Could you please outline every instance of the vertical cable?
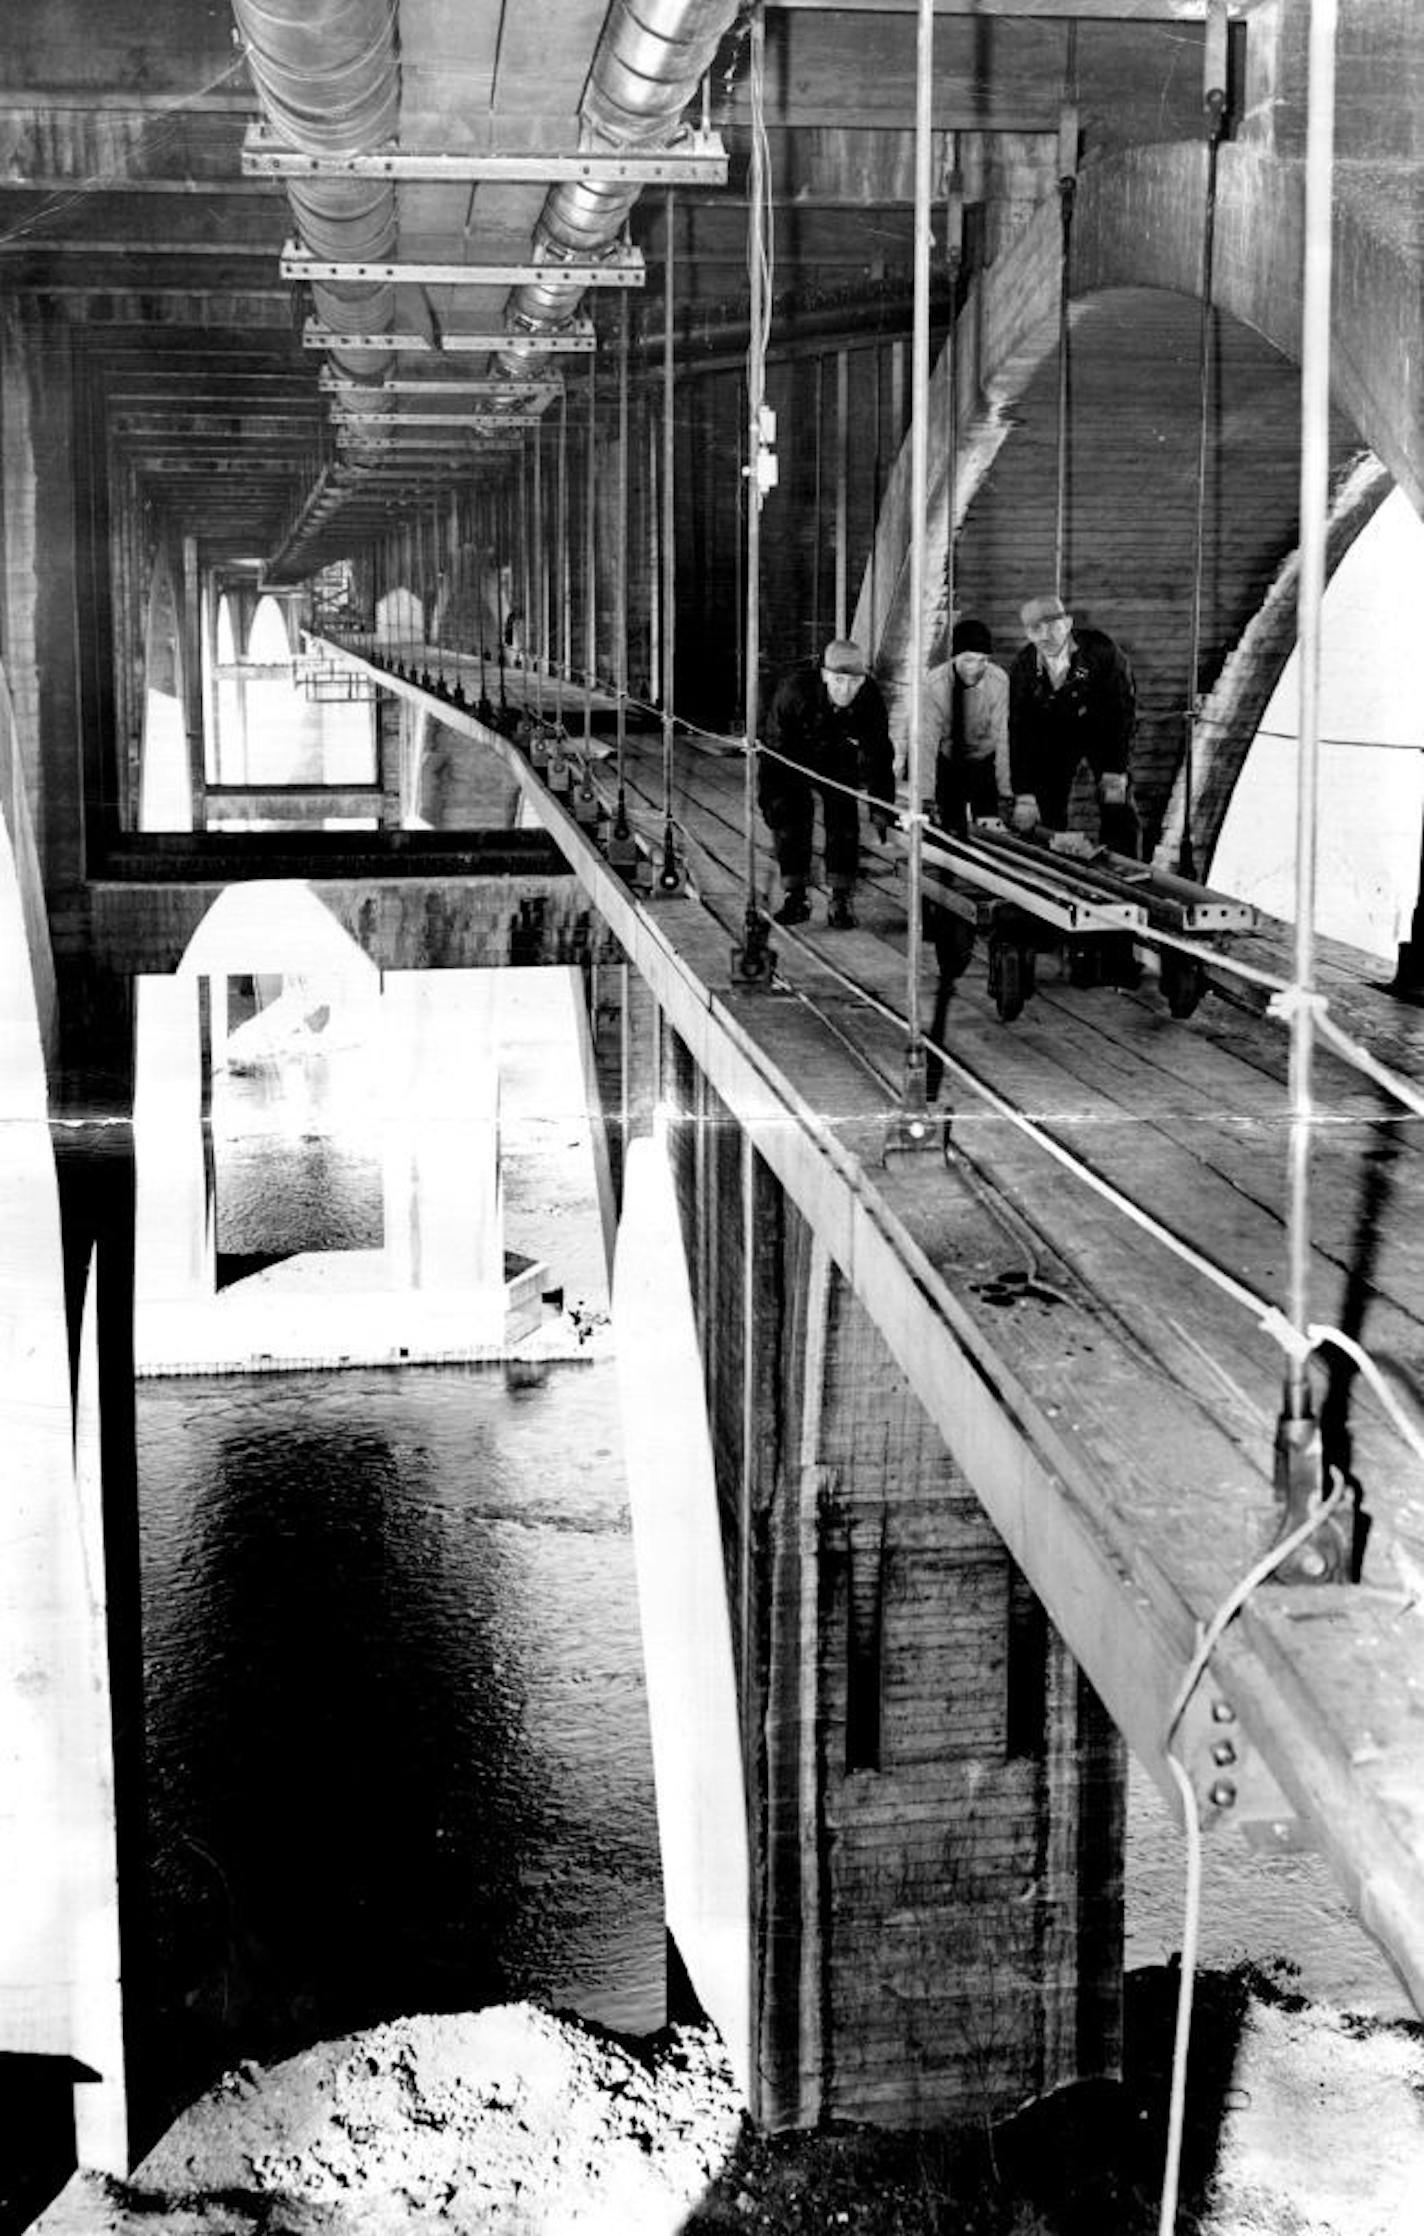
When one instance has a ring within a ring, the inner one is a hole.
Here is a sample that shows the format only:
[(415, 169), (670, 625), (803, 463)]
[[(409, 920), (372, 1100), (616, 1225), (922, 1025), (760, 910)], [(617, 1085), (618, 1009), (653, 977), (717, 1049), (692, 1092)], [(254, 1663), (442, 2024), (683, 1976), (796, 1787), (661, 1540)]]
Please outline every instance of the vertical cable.
[(764, 121), (765, 11), (761, 0), (757, 0), (751, 14), (750, 45), (751, 139), (749, 175), (749, 269), (750, 315), (747, 367), (747, 456), (744, 466), (747, 501), (744, 678), (744, 805), (745, 839), (744, 860), (745, 976), (758, 977), (766, 936), (756, 904), (756, 785), (759, 718), (760, 614), (760, 515), (762, 499), (759, 470), (765, 396), (768, 255), (767, 244), (768, 153)]
[(546, 529), (543, 466), (544, 437), (543, 422), (539, 420), (532, 431), (532, 520), (534, 543), (532, 559), (537, 587), (538, 635), (534, 655), (536, 706), (542, 718), (545, 677), (547, 673), (549, 642), (549, 603), (548, 540)]
[(1200, 282), (1199, 379), (1193, 574), (1183, 758), (1183, 816), (1177, 868), (1184, 877), (1195, 877), (1196, 867), (1192, 830), (1196, 720), (1199, 713), (1206, 500), (1213, 363), (1214, 318), (1213, 307), (1215, 225), (1219, 147), (1225, 119), (1227, 59), (1226, 0), (1209, 0), (1204, 63), (1204, 106), (1206, 166)]
[(496, 652), (500, 711), (507, 714), (506, 667), (506, 623), (504, 589), (505, 556), (508, 546), (508, 509), (509, 483), (507, 479), (496, 491), (494, 505), (495, 529), (495, 568), (497, 637)]
[(585, 680), (583, 738), (586, 750), (590, 744), (592, 735), (592, 707), (597, 661), (596, 558), (596, 355), (590, 354), (588, 361), (587, 399), (588, 419), (585, 464), (584, 575), (585, 603)]
[(822, 626), (821, 580), (823, 565), (823, 460), (825, 364), (824, 354), (818, 352), (814, 366), (814, 405), (812, 590), (812, 643), (818, 647), (826, 641)]
[(473, 567), (472, 618), (478, 658), (479, 688), (477, 711), (481, 721), (487, 721), (490, 709), (487, 691), (485, 627), (488, 550), (485, 510), (483, 504), (477, 506), (472, 500), (467, 514), (466, 531)]
[(521, 428), (519, 442), (519, 483), (518, 528), (520, 567), (520, 663), (525, 673), (519, 689), (522, 706), (527, 712), (529, 697), (528, 672), (533, 635), (533, 550), (529, 429)]
[(432, 602), (432, 639), (435, 650), (434, 684), (437, 690), (444, 691), (443, 642), (446, 598), (443, 594), (447, 577), (446, 558), (446, 540), (442, 532), (439, 500), (436, 494), (431, 500), (431, 520), (433, 559)]
[(571, 593), (570, 550), (570, 520), (567, 447), (568, 437), (567, 389), (560, 380), (557, 449), (556, 546), (558, 570), (559, 646), (560, 656), (556, 671), (555, 719), (561, 731), (563, 724), (564, 689), (570, 666)]
[(1060, 110), (1058, 159), (1061, 232), (1057, 388), (1057, 434), (1054, 569), (1054, 590), (1061, 599), (1064, 594), (1068, 494), (1069, 370), (1069, 301), (1072, 227), (1075, 200), (1079, 125), (1077, 102), (1077, 23), (1071, 20), (1066, 27), (1064, 95)]
[(849, 488), (848, 477), (849, 387), (848, 352), (843, 348), (837, 351), (836, 374), (836, 455), (834, 635), (844, 637), (847, 629)]
[(945, 396), (945, 465), (946, 515), (944, 580), (946, 654), (949, 658), (956, 612), (958, 425), (957, 415), (959, 282), (962, 268), (964, 191), (958, 160), (957, 134), (950, 134), (945, 179), (945, 257), (948, 288), (948, 323), (943, 353)]
[[(1312, 1081), (1315, 1022), (1313, 1006), (1321, 627), (1328, 508), (1332, 258), (1332, 198), (1337, 0), (1311, 0), (1305, 189), (1305, 244), (1303, 276), (1299, 587), (1300, 704), (1296, 844), (1296, 907), (1289, 1071), (1290, 1109), (1288, 1224), (1289, 1291), (1287, 1313), (1302, 1338), (1309, 1318), (1309, 1171), (1312, 1142)], [(1289, 1356), (1285, 1411), (1291, 1422), (1304, 1420), (1311, 1411), (1305, 1345)]]
[(675, 195), (670, 187), (665, 198), (664, 315), (663, 319), (661, 572), (662, 592), (662, 789), (664, 824), (662, 883), (677, 883), (673, 823), (674, 740), (674, 702), (676, 665), (675, 358)]
[(616, 514), (615, 643), (617, 818), (620, 836), (626, 833), (625, 773), (628, 671), (628, 548), (629, 495), (629, 366), (630, 318), (628, 290), (623, 289), (619, 296), (617, 510)]
[(923, 801), (925, 791), (923, 726), (925, 561), (928, 466), (929, 308), (934, 0), (918, 0), (916, 82), (914, 277), (911, 430), (909, 710), (909, 836), (906, 969), (907, 1040), (904, 1091), (906, 1105), (923, 1109), (925, 1097), (925, 1055), (921, 1036), (920, 979), (922, 945)]

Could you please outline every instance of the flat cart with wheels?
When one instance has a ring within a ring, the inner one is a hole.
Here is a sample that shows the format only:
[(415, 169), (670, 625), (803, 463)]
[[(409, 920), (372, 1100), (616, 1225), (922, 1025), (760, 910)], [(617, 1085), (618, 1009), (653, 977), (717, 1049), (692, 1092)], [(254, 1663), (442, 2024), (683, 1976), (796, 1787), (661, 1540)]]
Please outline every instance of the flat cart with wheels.
[[(1158, 948), (1161, 991), (1173, 1018), (1190, 1018), (1207, 989), (1211, 934), (1250, 932), (1259, 927), (1259, 912), (1253, 905), (1176, 874), (1099, 847), (1060, 856), (1042, 841), (1007, 834), (978, 832), (974, 843), (1001, 862), (1030, 868), (1046, 860), (1070, 862), (1076, 880), (1105, 899), (1131, 899), (1144, 910), (1148, 942)], [(1074, 985), (1093, 985), (1104, 953), (1100, 943), (1070, 942), (1067, 974)]]
[[(1076, 865), (1033, 848), (1028, 861), (998, 862), (987, 855), (975, 838), (960, 840), (935, 830), (927, 835), (923, 844), (924, 896), (928, 910), (942, 910), (969, 930), (967, 941), (961, 940), (957, 969), (963, 970), (977, 933), (986, 939), (989, 991), (1001, 1019), (1007, 1022), (1020, 1014), (1036, 983), (1036, 955), (1067, 942), (1070, 952), (1092, 956), (1101, 976), (1121, 966), (1122, 950), (1146, 924), (1145, 911), (1135, 898), (1091, 892), (1075, 875)], [(944, 973), (945, 943), (934, 937)]]

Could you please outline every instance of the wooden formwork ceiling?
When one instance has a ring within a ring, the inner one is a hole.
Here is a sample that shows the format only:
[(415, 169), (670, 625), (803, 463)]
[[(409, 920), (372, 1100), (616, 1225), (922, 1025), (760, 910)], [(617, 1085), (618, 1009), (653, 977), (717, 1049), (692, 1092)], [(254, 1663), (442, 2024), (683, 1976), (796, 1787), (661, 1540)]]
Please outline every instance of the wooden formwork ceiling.
[[(339, 464), (339, 397), (309, 330), (310, 291), (303, 273), (283, 277), (283, 251), (301, 254), (283, 177), (254, 172), (249, 156), (261, 109), (228, 0), (52, 0), (8, 28), (0, 89), (0, 287), (71, 328), (95, 454), (221, 562), (277, 548), (321, 473)], [(911, 265), (916, 15), (912, 0), (863, 0), (855, 7), (784, 0), (766, 9), (766, 113), (774, 190), (778, 290), (851, 294)], [(565, 158), (579, 149), (578, 112), (608, 5), (602, 0), (396, 0), (400, 155), (453, 159), (511, 152)], [(728, 157), (724, 183), (679, 184), (671, 210), (661, 186), (644, 187), (629, 222), (630, 245), (645, 259), (633, 317), (658, 326), (669, 237), (678, 318), (735, 312), (747, 289), (748, 34), (745, 12), (735, 14), (690, 120), (722, 136)], [(487, 439), (447, 385), (497, 372), (496, 359), (446, 350), (451, 337), (500, 328), (510, 288), (421, 276), (398, 285), (394, 331), (420, 341), (386, 370), (404, 386), (386, 416), (390, 443), (368, 493), (383, 513), (476, 462)], [(1073, 0), (937, 0), (935, 133), (1052, 135), (1057, 129)], [(1204, 0), (1094, 0), (1093, 17), (1074, 30), (1072, 54), (1085, 132), (1122, 139), (1194, 129)], [(549, 180), (401, 176), (394, 258), (426, 274), (527, 261)], [(612, 331), (616, 289), (590, 289), (580, 309), (599, 337)], [(444, 381), (422, 398), (412, 383)]]

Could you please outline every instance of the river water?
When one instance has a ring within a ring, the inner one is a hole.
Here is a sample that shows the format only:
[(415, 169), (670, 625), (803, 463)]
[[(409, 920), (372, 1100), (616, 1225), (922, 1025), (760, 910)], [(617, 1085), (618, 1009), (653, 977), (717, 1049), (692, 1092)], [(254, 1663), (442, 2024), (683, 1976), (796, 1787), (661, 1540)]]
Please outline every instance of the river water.
[[(624, 2030), (643, 2031), (662, 2021), (664, 1937), (648, 1721), (612, 1358), (547, 1364), (536, 1381), (510, 1379), (501, 1365), (143, 1379), (137, 1389), (149, 1775), (150, 1925), (155, 1952), (156, 2086), (173, 2108), (240, 2057), (268, 2057), (392, 2015), (538, 1996)], [(327, 1090), (352, 1055), (333, 1039), (330, 1065), (305, 1044), (291, 1060), (298, 1125), (280, 1123), (273, 1059), (224, 1085), (218, 1153), (219, 1246), (233, 1263), (283, 1250), (370, 1247), (380, 1179), (360, 1124), (345, 1133)], [(551, 1026), (510, 1048), (510, 1226), (527, 1245), (542, 1219), (586, 1269), (569, 1226), (593, 1221), (593, 1199), (576, 1185), (587, 1122), (551, 1071), (561, 1037)], [(518, 1154), (520, 1083), (566, 1160)]]
[(541, 1386), (508, 1388), (502, 1369), (413, 1369), (151, 1382), (140, 1387), (152, 1883), (162, 2002), (184, 2091), (207, 2068), (393, 2016), (539, 1994), (622, 2028), (660, 2022), (663, 1936), (646, 1708), (610, 1361), (550, 1368)]

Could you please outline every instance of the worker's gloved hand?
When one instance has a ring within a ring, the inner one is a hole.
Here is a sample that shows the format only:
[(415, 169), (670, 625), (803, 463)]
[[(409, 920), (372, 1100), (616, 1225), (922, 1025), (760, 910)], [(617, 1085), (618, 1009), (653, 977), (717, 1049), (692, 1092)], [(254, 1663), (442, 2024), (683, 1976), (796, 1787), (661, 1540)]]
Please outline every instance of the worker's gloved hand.
[(885, 806), (871, 806), (869, 813), (870, 821), (878, 840), (883, 844), (887, 839), (892, 821), (891, 811)]
[(1118, 806), (1126, 804), (1128, 793), (1128, 778), (1126, 772), (1105, 772), (1099, 780), (1100, 799), (1104, 806)]
[(1011, 819), (1013, 829), (1018, 832), (1029, 832), (1036, 828), (1039, 822), (1039, 809), (1036, 796), (1027, 794), (1015, 796)]

